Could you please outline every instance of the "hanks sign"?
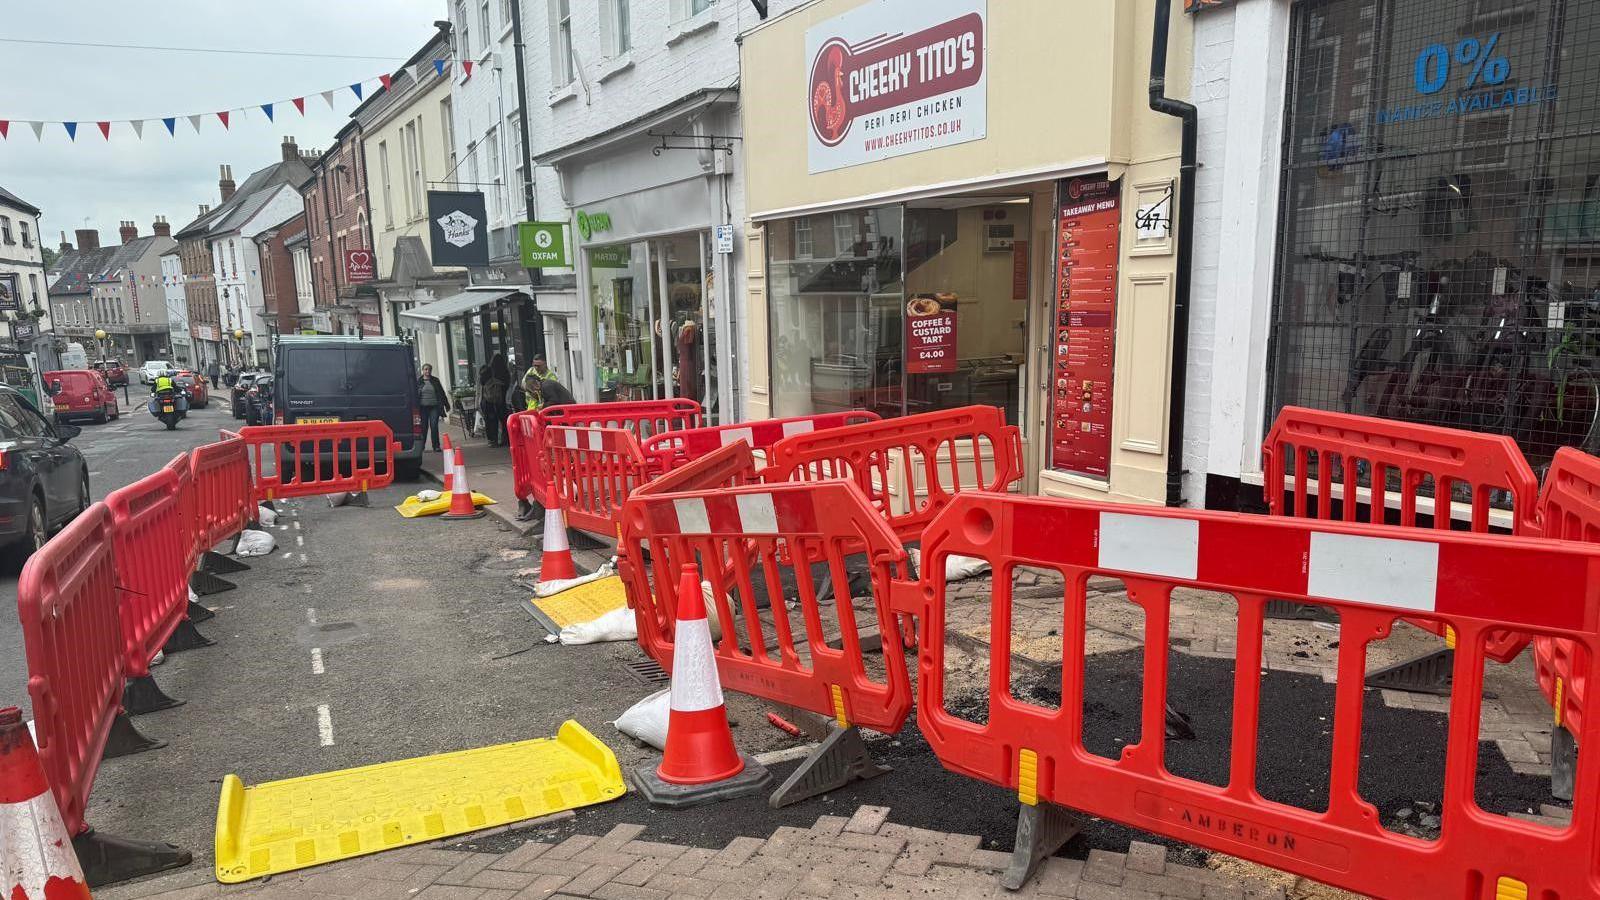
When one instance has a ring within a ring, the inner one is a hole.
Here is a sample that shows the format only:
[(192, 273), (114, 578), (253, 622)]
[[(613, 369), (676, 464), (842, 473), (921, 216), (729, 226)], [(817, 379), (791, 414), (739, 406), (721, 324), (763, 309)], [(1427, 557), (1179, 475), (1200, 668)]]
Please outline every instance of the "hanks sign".
[(806, 31), (806, 58), (809, 64), (808, 111), (808, 170), (813, 174), (983, 138), (986, 132), (986, 0), (887, 0), (866, 5), (812, 27)]

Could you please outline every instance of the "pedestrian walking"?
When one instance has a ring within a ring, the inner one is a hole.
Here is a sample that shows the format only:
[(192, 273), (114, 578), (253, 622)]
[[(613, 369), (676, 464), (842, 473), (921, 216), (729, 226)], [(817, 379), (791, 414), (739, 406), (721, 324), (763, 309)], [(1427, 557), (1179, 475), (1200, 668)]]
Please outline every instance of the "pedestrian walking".
[(441, 451), (440, 432), (440, 420), (449, 410), (449, 402), (445, 389), (441, 382), (433, 373), (431, 364), (423, 364), (418, 382), (419, 403), (423, 420), (423, 433), (424, 445), (431, 441), (433, 452)]
[(505, 396), (510, 380), (510, 370), (502, 353), (495, 353), (488, 364), (480, 370), (478, 382), (479, 392), (479, 411), (484, 423), (485, 436), (490, 446), (505, 446), (508, 442), (505, 421)]

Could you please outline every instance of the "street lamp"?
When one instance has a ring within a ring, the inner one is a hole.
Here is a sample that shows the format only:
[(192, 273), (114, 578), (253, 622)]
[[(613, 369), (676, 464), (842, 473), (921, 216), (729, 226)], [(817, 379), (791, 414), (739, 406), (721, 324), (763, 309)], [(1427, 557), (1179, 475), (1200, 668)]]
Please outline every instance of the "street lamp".
[(236, 343), (236, 356), (239, 364), (242, 368), (246, 365), (247, 359), (244, 349), (243, 340), (245, 333), (242, 329), (237, 328), (231, 333)]
[(94, 336), (97, 341), (99, 349), (99, 356), (102, 360), (106, 358), (105, 341), (107, 337), (107, 332), (102, 329), (95, 329)]

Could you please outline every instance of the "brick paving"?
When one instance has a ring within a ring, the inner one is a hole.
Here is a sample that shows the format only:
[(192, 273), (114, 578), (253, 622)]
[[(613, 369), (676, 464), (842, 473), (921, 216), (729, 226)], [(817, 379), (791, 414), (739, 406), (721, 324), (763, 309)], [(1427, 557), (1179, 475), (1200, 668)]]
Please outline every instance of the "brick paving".
[(643, 825), (619, 825), (604, 836), (576, 835), (557, 843), (527, 842), (505, 854), (479, 853), (434, 845), (405, 848), (240, 885), (219, 885), (199, 870), (96, 891), (99, 900), (188, 900), (226, 895), (271, 900), (540, 900), (544, 898), (595, 898), (599, 900), (814, 900), (907, 900), (911, 898), (1081, 898), (1085, 900), (1284, 900), (1283, 887), (1230, 878), (1210, 870), (1168, 862), (1165, 848), (1135, 841), (1125, 854), (1092, 849), (1087, 860), (1051, 858), (1020, 892), (1006, 892), (997, 882), (1010, 854), (981, 848), (979, 836), (932, 831), (895, 824), (888, 808), (860, 806), (851, 817), (823, 816), (809, 829), (780, 827), (768, 838), (739, 837), (718, 850), (644, 840)]

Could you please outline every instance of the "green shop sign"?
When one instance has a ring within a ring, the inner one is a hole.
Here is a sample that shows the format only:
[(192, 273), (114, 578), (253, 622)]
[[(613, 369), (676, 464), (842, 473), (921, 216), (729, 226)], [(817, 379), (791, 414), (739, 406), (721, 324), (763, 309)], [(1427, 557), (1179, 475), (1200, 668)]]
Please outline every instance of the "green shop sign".
[(518, 224), (518, 233), (522, 264), (524, 268), (558, 268), (571, 266), (565, 240), (565, 222), (523, 222)]
[(576, 214), (577, 227), (580, 234), (585, 241), (589, 240), (593, 233), (606, 232), (611, 230), (612, 224), (609, 214), (605, 212), (587, 212), (579, 209)]
[(630, 245), (622, 244), (589, 248), (588, 253), (591, 268), (628, 268), (631, 263), (631, 250)]

